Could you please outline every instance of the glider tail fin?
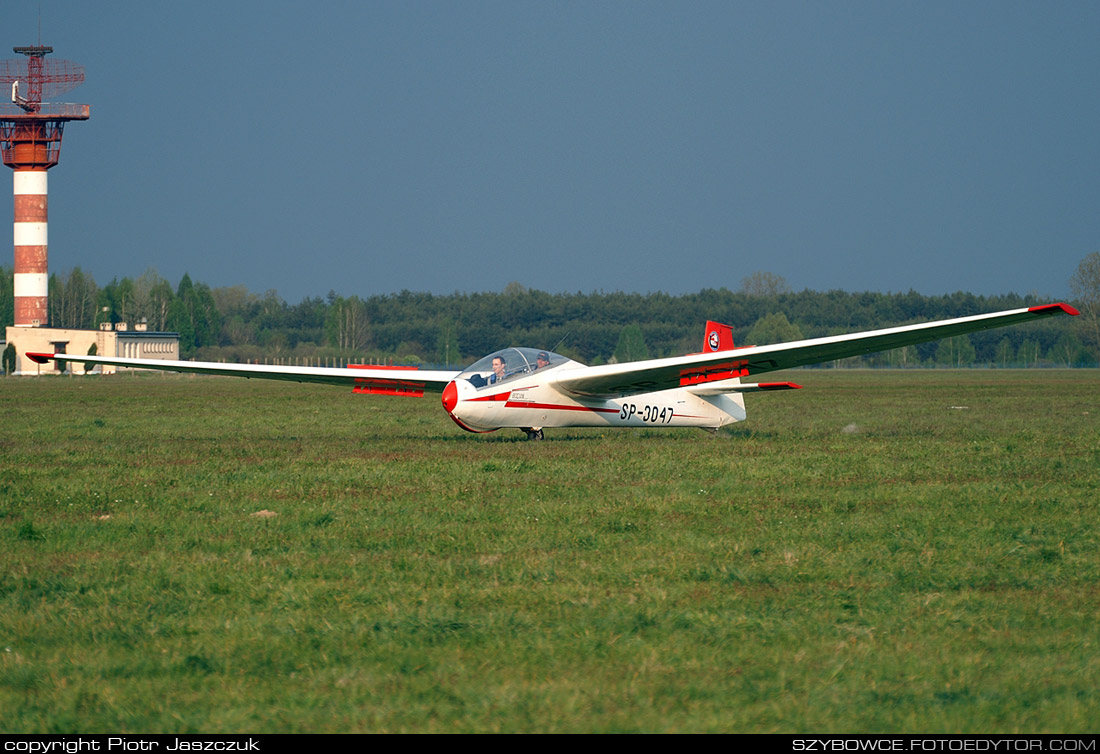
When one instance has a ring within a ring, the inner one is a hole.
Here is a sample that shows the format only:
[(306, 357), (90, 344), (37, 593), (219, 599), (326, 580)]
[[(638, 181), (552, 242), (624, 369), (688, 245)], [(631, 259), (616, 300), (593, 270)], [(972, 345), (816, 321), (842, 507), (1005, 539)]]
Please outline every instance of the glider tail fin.
[(734, 345), (731, 326), (708, 320), (706, 324), (706, 329), (703, 348), (703, 353), (707, 353), (734, 349)]
[[(721, 411), (724, 416), (720, 426), (726, 424), (745, 420), (746, 416), (744, 399), (740, 392), (724, 392), (701, 396), (705, 401)], [(703, 353), (710, 353), (734, 349), (734, 343), (731, 326), (711, 320), (707, 320), (703, 348)], [(740, 383), (740, 378), (728, 378), (728, 383)]]

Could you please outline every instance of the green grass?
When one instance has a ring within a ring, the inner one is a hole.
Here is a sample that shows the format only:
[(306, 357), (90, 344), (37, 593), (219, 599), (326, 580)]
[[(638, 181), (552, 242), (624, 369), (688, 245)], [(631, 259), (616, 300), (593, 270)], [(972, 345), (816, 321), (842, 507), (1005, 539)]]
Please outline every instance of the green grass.
[(0, 728), (6, 732), (384, 732), (389, 731), (1088, 732), (1100, 717), (1098, 501), (1100, 497), (1100, 372), (1080, 371), (798, 372), (806, 391), (748, 397), (749, 421), (714, 437), (696, 430), (548, 430), (544, 443), (524, 443), (518, 430), (477, 437), (459, 431), (434, 400), (359, 396), (337, 389), (229, 379), (158, 376), (0, 380)]

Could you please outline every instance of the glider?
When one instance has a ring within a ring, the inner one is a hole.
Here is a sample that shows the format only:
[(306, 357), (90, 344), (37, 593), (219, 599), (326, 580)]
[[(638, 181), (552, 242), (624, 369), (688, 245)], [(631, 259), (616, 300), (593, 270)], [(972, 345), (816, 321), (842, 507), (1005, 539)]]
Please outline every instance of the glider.
[(459, 371), (420, 370), (416, 368), (351, 365), (341, 368), (259, 365), (36, 353), (26, 355), (36, 362), (73, 362), (207, 374), (350, 386), (357, 393), (420, 396), (438, 393), (449, 416), (464, 430), (479, 433), (518, 427), (531, 439), (541, 439), (544, 427), (611, 426), (699, 427), (711, 431), (746, 418), (743, 393), (801, 388), (792, 382), (741, 382), (746, 377), (912, 345), (1062, 314), (1078, 315), (1068, 304), (1057, 303), (953, 319), (763, 346), (734, 347), (731, 326), (708, 321), (703, 352), (681, 356), (589, 367), (550, 351), (519, 347), (504, 348)]

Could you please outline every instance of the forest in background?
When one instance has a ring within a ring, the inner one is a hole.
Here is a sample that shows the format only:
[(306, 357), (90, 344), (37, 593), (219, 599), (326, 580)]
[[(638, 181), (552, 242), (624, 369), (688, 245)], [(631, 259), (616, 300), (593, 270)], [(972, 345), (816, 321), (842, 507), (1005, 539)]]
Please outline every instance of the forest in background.
[[(308, 297), (293, 305), (271, 290), (259, 295), (242, 285), (214, 288), (185, 276), (174, 286), (153, 270), (99, 286), (90, 275), (78, 268), (49, 278), (49, 318), (52, 327), (97, 328), (104, 322), (146, 323), (150, 331), (179, 332), (183, 359), (293, 363), (393, 363), (459, 367), (504, 346), (521, 345), (554, 350), (589, 365), (701, 351), (707, 318), (732, 325), (737, 345), (760, 345), (1050, 303), (1033, 296), (895, 293), (790, 290), (782, 278), (762, 271), (741, 280), (737, 291), (719, 288), (688, 294), (600, 292), (549, 293), (511, 283), (501, 292), (437, 294), (404, 291), (388, 295)], [(998, 366), (1097, 366), (1098, 348), (1089, 317), (1053, 318), (1023, 327), (999, 329), (843, 361), (836, 366)], [(0, 266), (0, 326), (13, 324), (13, 270)]]

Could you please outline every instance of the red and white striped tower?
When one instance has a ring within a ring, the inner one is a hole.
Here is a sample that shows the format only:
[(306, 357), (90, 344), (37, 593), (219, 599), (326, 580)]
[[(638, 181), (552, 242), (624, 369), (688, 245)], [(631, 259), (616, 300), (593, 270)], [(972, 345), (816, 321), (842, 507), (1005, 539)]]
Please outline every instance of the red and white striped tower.
[(23, 170), (17, 167), (14, 173), (14, 322), (16, 326), (45, 326), (48, 320), (47, 296), (48, 292), (47, 173), (44, 168)]
[(83, 81), (83, 68), (68, 61), (44, 60), (52, 48), (39, 45), (13, 48), (15, 52), (25, 55), (25, 59), (0, 61), (0, 83), (10, 86), (12, 105), (5, 104), (0, 110), (0, 148), (4, 164), (14, 169), (14, 326), (48, 326), (48, 207), (47, 170), (58, 163), (64, 123), (70, 120), (87, 120), (90, 109), (88, 105), (42, 103), (42, 96), (67, 91)]

